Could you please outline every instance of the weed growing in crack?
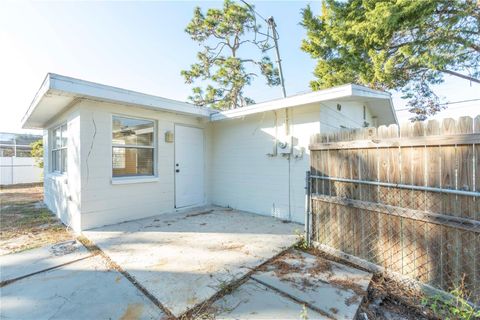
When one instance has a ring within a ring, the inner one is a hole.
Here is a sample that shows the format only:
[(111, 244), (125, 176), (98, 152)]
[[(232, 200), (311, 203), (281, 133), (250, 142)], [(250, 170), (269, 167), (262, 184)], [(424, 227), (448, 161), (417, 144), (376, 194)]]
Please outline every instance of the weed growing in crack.
[(300, 319), (303, 320), (308, 320), (308, 313), (306, 305), (305, 304), (302, 306), (302, 310), (300, 314)]
[(303, 232), (297, 229), (296, 231), (295, 229), (295, 233), (297, 237), (297, 241), (294, 247), (296, 249), (300, 250), (305, 251), (309, 249), (309, 246), (306, 238)]

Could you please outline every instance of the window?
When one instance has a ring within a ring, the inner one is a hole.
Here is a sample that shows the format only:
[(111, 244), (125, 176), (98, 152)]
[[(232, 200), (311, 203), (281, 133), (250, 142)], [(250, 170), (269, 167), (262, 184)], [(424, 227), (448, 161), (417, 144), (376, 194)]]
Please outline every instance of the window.
[(52, 130), (52, 151), (51, 170), (54, 172), (58, 172), (63, 173), (67, 171), (67, 155), (68, 133), (68, 128), (66, 123)]
[(112, 121), (112, 177), (142, 176), (154, 176), (155, 126), (154, 121), (113, 116)]

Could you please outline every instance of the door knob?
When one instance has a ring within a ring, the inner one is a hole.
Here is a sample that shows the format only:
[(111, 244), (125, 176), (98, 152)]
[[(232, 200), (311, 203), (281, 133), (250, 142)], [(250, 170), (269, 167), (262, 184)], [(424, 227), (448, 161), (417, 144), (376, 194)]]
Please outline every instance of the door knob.
[(175, 170), (177, 173), (181, 171), (178, 169)]

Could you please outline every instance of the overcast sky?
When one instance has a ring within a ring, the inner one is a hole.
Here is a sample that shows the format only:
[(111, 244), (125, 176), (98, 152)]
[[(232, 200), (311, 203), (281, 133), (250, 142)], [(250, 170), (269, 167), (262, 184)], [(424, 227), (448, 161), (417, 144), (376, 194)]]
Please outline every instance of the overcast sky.
[[(39, 87), (47, 72), (51, 72), (169, 98), (186, 101), (191, 89), (180, 75), (180, 70), (185, 69), (194, 62), (198, 47), (184, 31), (196, 5), (206, 8), (214, 6), (222, 6), (220, 2), (30, 2), (0, 0), (0, 131), (19, 132), (21, 119)], [(313, 79), (312, 72), (316, 62), (299, 49), (301, 40), (305, 35), (304, 29), (299, 25), (301, 9), (310, 3), (314, 11), (320, 12), (320, 1), (250, 1), (263, 16), (274, 16), (277, 23), (287, 91), (288, 95), (309, 91), (308, 82)], [(480, 98), (480, 86), (452, 78), (447, 78), (447, 82), (436, 91), (448, 101), (453, 102)], [(281, 97), (281, 88), (268, 88), (262, 78), (258, 79), (246, 90), (246, 94), (258, 102)], [(453, 104), (439, 117), (480, 114), (480, 101)], [(404, 109), (404, 103), (397, 94), (393, 96), (396, 109)], [(407, 111), (398, 112), (399, 118), (410, 117)]]

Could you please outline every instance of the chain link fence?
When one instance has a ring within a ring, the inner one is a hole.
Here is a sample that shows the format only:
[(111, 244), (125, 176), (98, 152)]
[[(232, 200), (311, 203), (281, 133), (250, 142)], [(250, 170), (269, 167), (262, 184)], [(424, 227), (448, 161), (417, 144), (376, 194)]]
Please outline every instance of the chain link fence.
[(463, 284), (473, 302), (480, 303), (480, 117), (473, 119), (466, 117), (457, 120), (447, 119), (441, 123), (437, 122), (406, 124), (400, 127), (394, 126), (346, 131), (328, 135), (319, 135), (312, 138), (310, 184), (311, 240), (323, 249), (343, 256), (360, 264), (364, 262), (395, 274), (400, 275), (400, 279), (412, 279), (442, 290), (449, 291)]

